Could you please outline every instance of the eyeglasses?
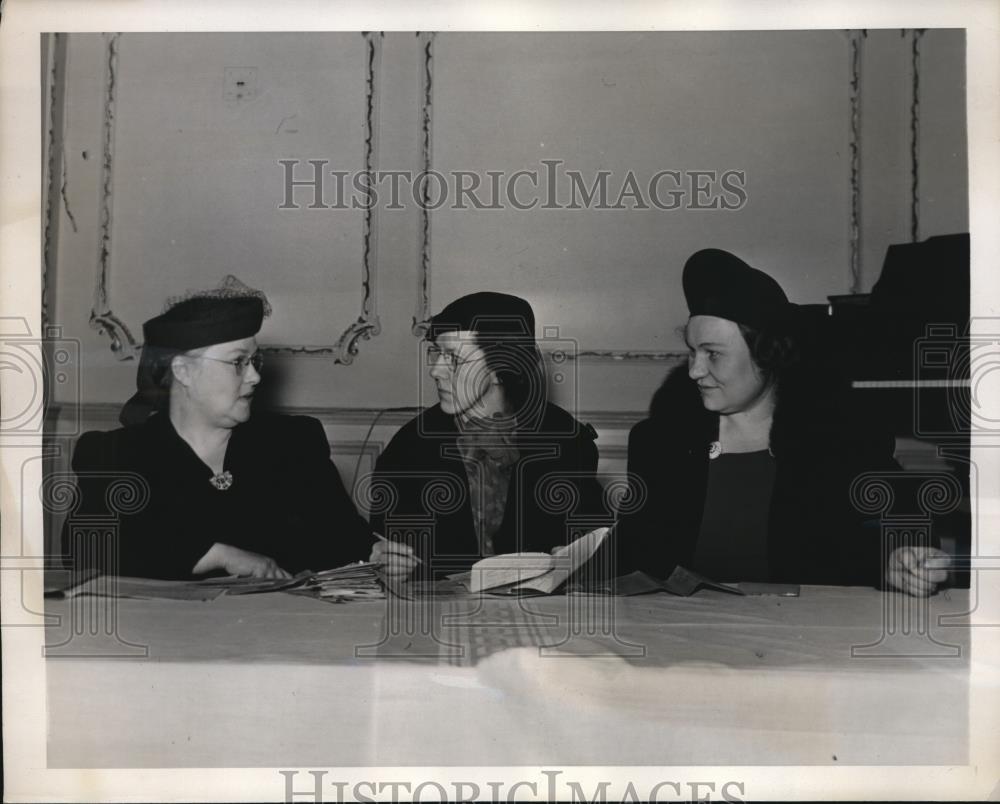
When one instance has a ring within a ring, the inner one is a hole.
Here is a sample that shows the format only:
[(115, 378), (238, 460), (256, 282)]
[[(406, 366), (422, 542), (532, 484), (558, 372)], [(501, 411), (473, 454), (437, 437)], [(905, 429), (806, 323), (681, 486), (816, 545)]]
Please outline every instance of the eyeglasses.
[(461, 365), (483, 359), (482, 356), (465, 359), (460, 359), (457, 352), (448, 352), (441, 349), (435, 345), (429, 345), (427, 349), (427, 355), (428, 365), (432, 366), (436, 365), (439, 359), (444, 358), (446, 367), (452, 371), (456, 371)]
[(263, 355), (258, 351), (249, 356), (245, 356), (231, 360), (226, 360), (202, 355), (195, 357), (221, 363), (227, 364), (232, 366), (238, 375), (243, 376), (246, 372), (248, 367), (252, 365), (256, 372), (260, 373), (262, 369), (264, 361)]

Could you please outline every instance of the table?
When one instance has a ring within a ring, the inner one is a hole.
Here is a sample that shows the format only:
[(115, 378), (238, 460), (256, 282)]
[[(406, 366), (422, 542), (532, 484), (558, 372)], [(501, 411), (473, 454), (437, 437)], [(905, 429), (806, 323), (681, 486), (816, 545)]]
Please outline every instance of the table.
[(544, 598), (330, 603), (279, 592), (197, 602), (83, 598), (46, 601), (59, 624), (48, 629), (46, 670), (49, 707), (48, 764), (54, 768), (546, 765), (764, 765), (965, 764), (968, 750), (968, 591), (951, 589), (927, 601), (861, 588), (804, 587), (800, 597), (739, 597), (709, 591), (685, 599), (662, 594), (622, 598), (575, 595)]

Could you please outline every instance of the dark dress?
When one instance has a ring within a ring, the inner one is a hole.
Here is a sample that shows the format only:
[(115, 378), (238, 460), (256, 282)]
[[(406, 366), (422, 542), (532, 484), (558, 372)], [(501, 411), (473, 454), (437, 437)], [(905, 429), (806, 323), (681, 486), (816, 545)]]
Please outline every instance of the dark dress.
[[(777, 401), (769, 446), (774, 457), (774, 479), (767, 512), (766, 533), (767, 581), (781, 583), (879, 586), (882, 581), (882, 553), (880, 522), (854, 508), (850, 494), (852, 482), (862, 472), (899, 470), (893, 458), (894, 438), (872, 427), (864, 416), (853, 413), (843, 397), (816, 396), (814, 387), (790, 387)], [(628, 471), (634, 475), (633, 500), (627, 500), (615, 532), (619, 571), (643, 570), (662, 579), (678, 565), (698, 571), (695, 561), (709, 481), (709, 446), (718, 436), (719, 416), (703, 408), (695, 384), (688, 379), (686, 366), (672, 372), (655, 397), (650, 416), (629, 432)]]
[(768, 518), (774, 478), (774, 460), (767, 450), (740, 453), (724, 453), (709, 461), (709, 466), (704, 508), (693, 561), (690, 568), (716, 581), (748, 581), (767, 582), (770, 574), (767, 552)]
[[(389, 538), (409, 543), (425, 564), (415, 575), (437, 576), (466, 568), (483, 556), (469, 497), (470, 482), (458, 443), (459, 433), (453, 417), (434, 405), (400, 428), (378, 460), (370, 486), (372, 527)], [(610, 524), (611, 514), (604, 509), (603, 491), (595, 476), (598, 458), (594, 430), (555, 405), (548, 404), (537, 427), (516, 430), (513, 440), (519, 455), (512, 468), (502, 520), (492, 539), (493, 553), (547, 552), (600, 525)]]
[[(81, 501), (63, 528), (64, 553), (73, 558), (75, 569), (94, 567), (121, 575), (171, 579), (191, 578), (194, 565), (217, 542), (269, 556), (289, 572), (325, 569), (367, 557), (371, 545), (370, 529), (355, 508), (330, 457), (328, 443), (320, 422), (310, 417), (260, 414), (233, 429), (223, 467), (233, 475), (233, 486), (222, 492), (208, 482), (213, 474), (175, 430), (166, 414), (156, 414), (142, 425), (105, 432), (83, 433), (75, 449), (72, 464), (78, 480)], [(117, 530), (117, 551), (109, 551), (109, 534)]]

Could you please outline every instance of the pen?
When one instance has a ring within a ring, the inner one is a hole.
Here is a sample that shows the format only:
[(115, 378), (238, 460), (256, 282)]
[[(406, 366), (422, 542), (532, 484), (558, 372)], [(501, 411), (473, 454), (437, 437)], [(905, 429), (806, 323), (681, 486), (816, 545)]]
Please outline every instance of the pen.
[[(384, 543), (389, 544), (399, 544), (396, 542), (394, 542), (381, 534), (375, 531), (374, 534), (378, 539)], [(425, 563), (418, 557), (411, 552), (410, 556), (415, 562), (419, 564)]]

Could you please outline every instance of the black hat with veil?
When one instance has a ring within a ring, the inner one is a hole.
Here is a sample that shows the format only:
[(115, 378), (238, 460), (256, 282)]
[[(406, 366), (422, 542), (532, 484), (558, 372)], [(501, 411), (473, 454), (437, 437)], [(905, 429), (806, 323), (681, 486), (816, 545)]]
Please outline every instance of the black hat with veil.
[(182, 296), (169, 299), (163, 313), (145, 322), (143, 326), (144, 341), (136, 377), (136, 392), (124, 405), (118, 417), (124, 426), (142, 424), (154, 413), (165, 410), (168, 402), (173, 358), (190, 350), (251, 337), (259, 331), (264, 317), (271, 314), (270, 306), (263, 292), (249, 287), (232, 275), (227, 275), (218, 288), (190, 292)]

